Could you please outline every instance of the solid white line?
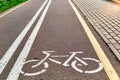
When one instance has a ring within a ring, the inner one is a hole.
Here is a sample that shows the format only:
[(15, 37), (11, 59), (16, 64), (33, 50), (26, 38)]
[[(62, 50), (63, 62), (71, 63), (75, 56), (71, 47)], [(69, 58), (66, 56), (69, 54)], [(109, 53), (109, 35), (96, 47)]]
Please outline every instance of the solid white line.
[(0, 18), (8, 14), (18, 8), (29, 2), (31, 0), (29, 0), (24, 3), (18, 5), (10, 9), (9, 9), (6, 11), (0, 14)]
[(27, 25), (17, 38), (10, 47), (0, 61), (0, 75), (8, 63), (14, 53), (21, 42), (31, 27), (37, 18), (38, 16), (41, 12), (48, 1), (49, 0), (46, 0), (44, 3), (37, 12)]
[(69, 57), (69, 55), (54, 55), (50, 57), (57, 57), (55, 58), (59, 57), (57, 58), (62, 57)]
[(59, 64), (63, 63), (62, 62), (49, 58), (49, 60), (55, 63)]
[(95, 51), (103, 66), (105, 70), (105, 71), (107, 74), (110, 80), (120, 80), (120, 79), (117, 73), (110, 62), (103, 50), (98, 42), (92, 33), (87, 24), (82, 17), (75, 6), (74, 5), (71, 0), (68, 0), (75, 12), (77, 16), (85, 31), (93, 47)]
[(13, 67), (6, 80), (18, 80), (18, 78), (21, 72), (21, 70), (25, 62), (27, 57), (29, 54), (31, 48), (33, 44), (39, 30), (42, 24), (46, 14), (50, 5), (51, 1), (52, 0), (50, 0), (48, 4), (42, 14), (39, 20), (34, 29), (26, 43), (18, 58)]

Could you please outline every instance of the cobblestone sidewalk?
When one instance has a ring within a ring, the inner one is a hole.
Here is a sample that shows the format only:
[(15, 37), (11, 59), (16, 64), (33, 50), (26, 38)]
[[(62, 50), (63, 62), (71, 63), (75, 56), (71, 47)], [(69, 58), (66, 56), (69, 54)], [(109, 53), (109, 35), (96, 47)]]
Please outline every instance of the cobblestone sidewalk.
[(120, 6), (118, 6), (110, 2), (103, 0), (73, 0), (73, 2), (77, 5), (80, 10), (93, 26), (96, 30), (101, 36), (108, 45), (113, 52), (115, 54), (119, 61), (120, 61)]

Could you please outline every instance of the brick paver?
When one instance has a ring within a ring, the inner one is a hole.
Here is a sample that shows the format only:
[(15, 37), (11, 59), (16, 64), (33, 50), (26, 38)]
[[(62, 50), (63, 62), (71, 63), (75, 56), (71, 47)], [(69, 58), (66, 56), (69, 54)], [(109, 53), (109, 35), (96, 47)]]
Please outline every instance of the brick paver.
[(108, 45), (113, 52), (115, 54), (119, 61), (120, 61), (120, 6), (117, 5), (107, 1), (101, 0), (73, 0), (73, 1), (80, 10), (88, 20), (91, 24), (93, 26), (103, 39)]

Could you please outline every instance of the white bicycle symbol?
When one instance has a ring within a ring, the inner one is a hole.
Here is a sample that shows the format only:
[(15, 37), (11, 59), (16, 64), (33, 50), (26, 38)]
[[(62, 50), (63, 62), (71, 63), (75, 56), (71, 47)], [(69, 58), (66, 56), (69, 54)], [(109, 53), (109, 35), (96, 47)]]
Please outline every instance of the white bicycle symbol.
[[(71, 53), (70, 57), (69, 55), (62, 55), (60, 56), (56, 55), (52, 55), (50, 54), (56, 51), (42, 51), (42, 53), (46, 55), (46, 57), (40, 61), (36, 59), (37, 60), (33, 59), (35, 60), (29, 60), (24, 63), (24, 65), (32, 62), (36, 62), (38, 63), (32, 66), (31, 67), (31, 68), (35, 68), (43, 64), (44, 66), (44, 68), (39, 71), (35, 72), (25, 72), (22, 70), (21, 69), (21, 74), (24, 74), (24, 76), (32, 76), (39, 75), (47, 71), (47, 68), (49, 68), (49, 65), (47, 61), (46, 62), (47, 59), (55, 63), (60, 64), (61, 64), (66, 67), (70, 66), (75, 70), (78, 72), (83, 73), (88, 73), (89, 74), (96, 73), (102, 70), (103, 68), (103, 67), (99, 60), (98, 60), (94, 58), (83, 58), (81, 59), (76, 56), (76, 54), (80, 54), (84, 52), (79, 51), (81, 52), (69, 52)], [(88, 61), (86, 60), (96, 62), (98, 64), (98, 68), (93, 70), (83, 70), (78, 67), (79, 66), (84, 66), (82, 65), (89, 66), (87, 65), (89, 64), (84, 61)], [(68, 57), (68, 59), (63, 63), (54, 59), (51, 58), (53, 57)], [(73, 58), (76, 59), (72, 61), (70, 65), (69, 63)], [(78, 63), (79, 61), (79, 65)]]

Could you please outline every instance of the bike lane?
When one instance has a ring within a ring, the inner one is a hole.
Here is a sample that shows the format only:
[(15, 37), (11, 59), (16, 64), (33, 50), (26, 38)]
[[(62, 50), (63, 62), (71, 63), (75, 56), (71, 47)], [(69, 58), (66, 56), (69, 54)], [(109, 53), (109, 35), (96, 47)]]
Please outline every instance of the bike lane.
[[(21, 4), (21, 5), (11, 9), (3, 14), (4, 15), (0, 15), (0, 80), (5, 80), (6, 76), (8, 75), (11, 68), (14, 64), (16, 59), (19, 54), (20, 48), (17, 49), (19, 49), (18, 52), (15, 52), (15, 51), (20, 44), (25, 45), (21, 43), (23, 39), (27, 33), (27, 31), (29, 35), (30, 31), (29, 31), (33, 26), (32, 27), (32, 22), (35, 22), (35, 19), (34, 14), (36, 14), (37, 10), (40, 8), (44, 1), (45, 0), (30, 0), (25, 3)], [(39, 14), (37, 14), (39, 17), (40, 12)], [(34, 19), (31, 18), (34, 17)], [(35, 4), (37, 5), (32, 5)], [(27, 24), (28, 23), (30, 24)]]
[[(28, 56), (26, 61), (30, 61), (31, 62), (25, 63), (23, 68), (22, 71), (25, 71), (21, 73), (18, 80), (99, 80), (97, 79), (104, 80), (109, 80), (108, 76), (107, 75), (102, 67), (100, 62), (83, 28), (74, 12), (72, 8), (67, 0), (52, 0), (44, 21), (40, 29), (33, 45)], [(38, 64), (36, 63), (41, 62), (40, 65), (34, 66), (32, 65)]]

